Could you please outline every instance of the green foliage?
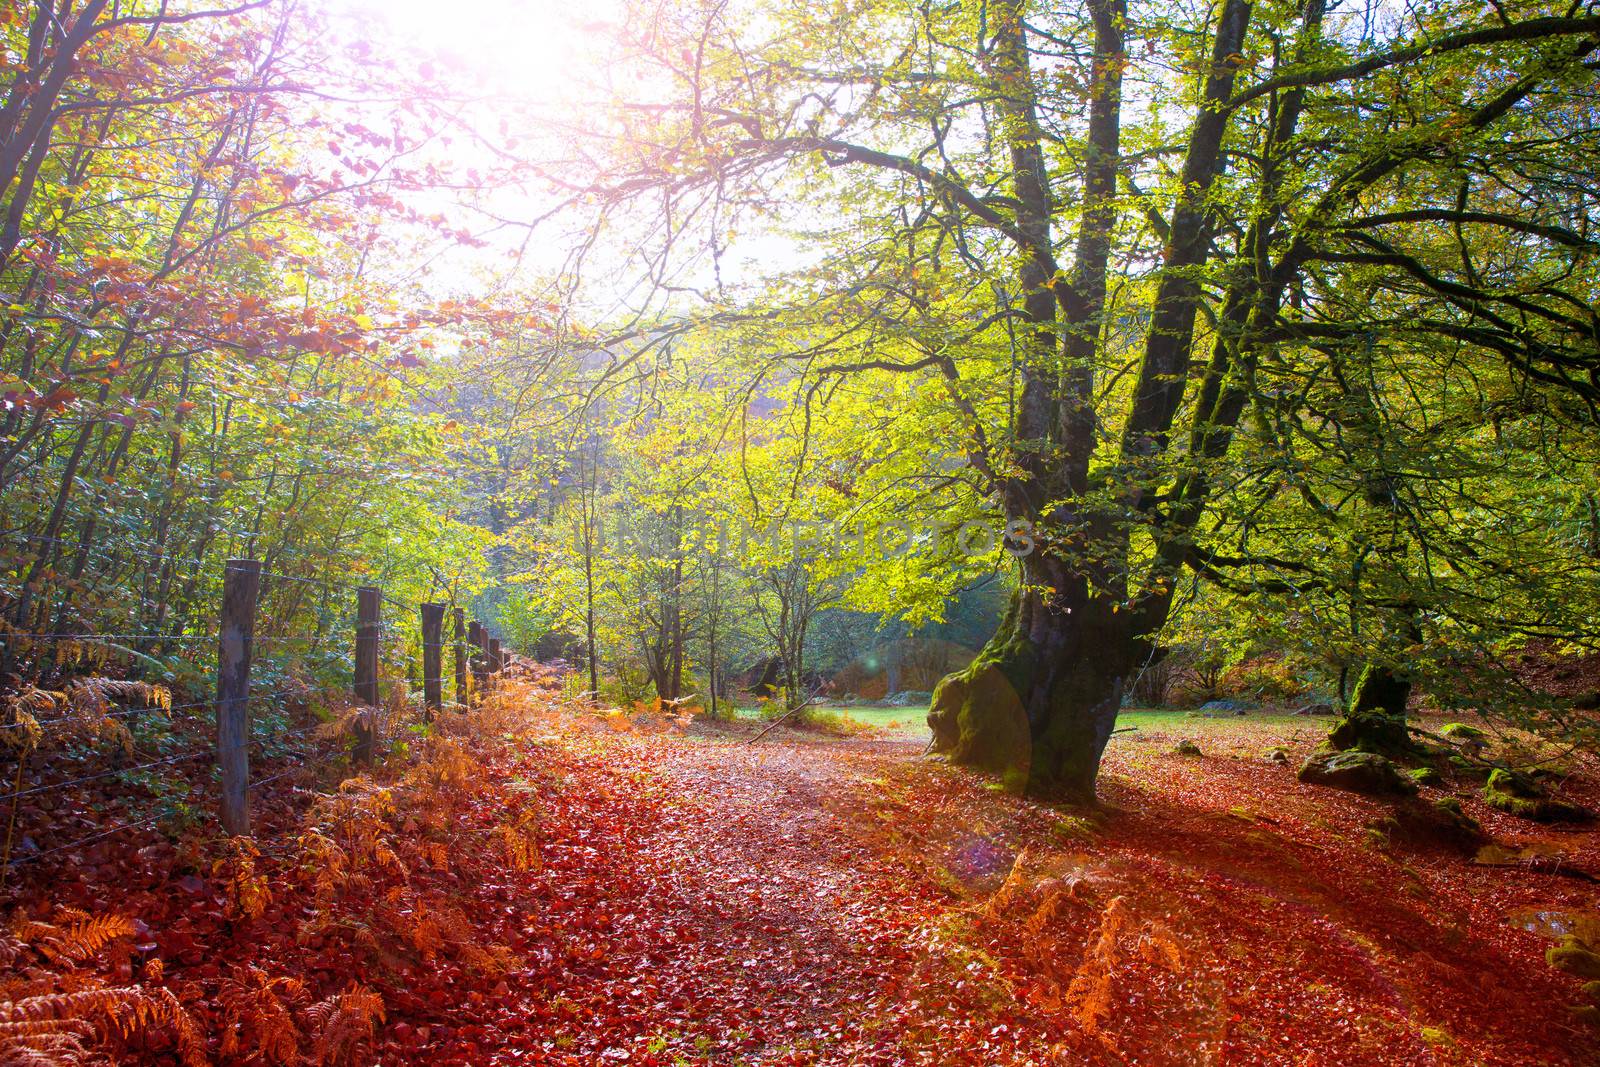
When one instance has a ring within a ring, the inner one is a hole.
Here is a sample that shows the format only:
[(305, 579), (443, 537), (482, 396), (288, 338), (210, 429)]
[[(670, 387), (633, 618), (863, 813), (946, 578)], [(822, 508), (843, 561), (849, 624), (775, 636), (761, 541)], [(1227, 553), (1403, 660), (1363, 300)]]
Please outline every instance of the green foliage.
[[(34, 21), (25, 4), (0, 24), (9, 55), (0, 83), (9, 118), (0, 133), (0, 206), (15, 224), (0, 244), (0, 485), (0, 617), (12, 632), (134, 634), (109, 650), (119, 669), (164, 678), (195, 694), (210, 684), (191, 664), (215, 628), (224, 559), (248, 556), (265, 564), (258, 630), (265, 675), (307, 661), (314, 674), (339, 667), (320, 658), (333, 637), (349, 633), (350, 585), (377, 584), (397, 604), (475, 592), (486, 538), (460, 519), (468, 498), (449, 467), (471, 445), (462, 426), (419, 404), (400, 369), (428, 371), (420, 354), (433, 347), (412, 298), (364, 268), (396, 203), (316, 176), (324, 160), (307, 150), (274, 42), (291, 42), (306, 75), (325, 75), (315, 24), (271, 5), (163, 21), (152, 4), (60, 5), (60, 17)], [(27, 674), (69, 667), (51, 639), (6, 641), (5, 665)], [(342, 135), (370, 150), (391, 141), (352, 121)], [(20, 132), (51, 107), (56, 115), (31, 142)], [(95, 32), (62, 37), (79, 14)], [(394, 625), (413, 646), (415, 625)]]
[(517, 650), (529, 650), (558, 627), (558, 617), (547, 601), (540, 599), (524, 588), (515, 588), (507, 594), (497, 610), (495, 628), (507, 645)]

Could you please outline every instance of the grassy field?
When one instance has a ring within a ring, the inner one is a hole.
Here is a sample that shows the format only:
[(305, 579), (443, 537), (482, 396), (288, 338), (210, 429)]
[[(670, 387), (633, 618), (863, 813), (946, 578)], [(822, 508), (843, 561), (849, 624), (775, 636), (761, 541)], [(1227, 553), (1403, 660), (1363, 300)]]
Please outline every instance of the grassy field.
[(838, 706), (826, 705), (818, 710), (834, 713), (858, 723), (885, 731), (891, 734), (925, 736), (929, 733), (926, 720), (929, 709), (927, 705), (899, 707)]
[[(819, 705), (816, 710), (821, 713), (837, 715), (860, 725), (884, 731), (891, 735), (903, 737), (928, 736), (926, 717), (929, 709), (927, 705), (900, 707), (891, 707)], [(754, 707), (740, 707), (738, 711), (738, 718), (755, 720), (761, 717), (759, 708)]]
[[(1256, 710), (1241, 716), (1222, 714), (1210, 718), (1186, 710), (1135, 708), (1121, 711), (1113, 742), (1147, 742), (1186, 739), (1210, 743), (1224, 750), (1254, 750), (1265, 739), (1291, 741), (1324, 734), (1329, 720)], [(927, 705), (893, 707), (821, 705), (817, 711), (834, 714), (894, 738), (921, 739), (928, 737)], [(753, 719), (760, 717), (757, 708), (740, 708), (739, 717)]]
[(1108, 756), (1135, 767), (1150, 759), (1166, 759), (1180, 741), (1194, 742), (1205, 755), (1256, 761), (1272, 748), (1284, 747), (1296, 765), (1311, 748), (1326, 738), (1332, 719), (1260, 710), (1241, 715), (1221, 715), (1212, 719), (1189, 711), (1166, 709), (1126, 709), (1118, 716), (1117, 729), (1108, 748)]

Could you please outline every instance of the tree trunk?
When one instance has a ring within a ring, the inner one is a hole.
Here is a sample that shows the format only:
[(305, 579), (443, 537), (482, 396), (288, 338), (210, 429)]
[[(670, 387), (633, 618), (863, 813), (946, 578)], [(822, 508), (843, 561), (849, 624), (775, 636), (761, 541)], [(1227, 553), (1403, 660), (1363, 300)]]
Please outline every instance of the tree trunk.
[(1328, 738), (1329, 746), (1339, 750), (1358, 750), (1388, 755), (1402, 755), (1417, 751), (1406, 724), (1407, 706), (1412, 688), (1412, 681), (1377, 663), (1369, 663), (1361, 673), (1345, 715), (1335, 725)]
[(935, 691), (929, 717), (935, 749), (957, 763), (1000, 776), (1009, 789), (1044, 798), (1093, 803), (1100, 759), (1114, 727), (1125, 686), (1147, 649), (1106, 601), (1083, 596), (1083, 582), (1069, 579), (1043, 587), (1056, 592), (1049, 597), (1030, 579), (1015, 596), (998, 630), (970, 666), (941, 680)]

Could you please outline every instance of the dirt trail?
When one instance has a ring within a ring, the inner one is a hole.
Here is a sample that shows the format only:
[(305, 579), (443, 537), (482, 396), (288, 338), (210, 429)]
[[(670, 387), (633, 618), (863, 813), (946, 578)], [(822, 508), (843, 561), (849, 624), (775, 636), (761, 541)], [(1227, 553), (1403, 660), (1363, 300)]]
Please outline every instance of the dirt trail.
[[(946, 1038), (984, 1047), (979, 1018), (955, 1019), (932, 1015), (925, 993), (962, 979), (927, 944), (927, 903), (859, 834), (859, 799), (869, 782), (921, 753), (917, 743), (665, 742), (658, 739), (638, 745), (619, 740), (603, 765), (613, 796), (647, 780), (654, 818), (640, 822), (630, 840), (604, 844), (625, 851), (628, 875), (610, 887), (611, 907), (600, 958), (567, 973), (558, 997), (574, 1006), (575, 1022), (591, 1011), (605, 1018), (605, 1035), (579, 1028), (545, 1044), (544, 1054), (577, 1062), (679, 1062), (798, 1063), (943, 1063)], [(559, 867), (568, 859), (567, 842), (546, 843), (547, 862)], [(501, 1050), (493, 1062), (522, 1062), (518, 1051)]]
[(530, 899), (513, 900), (513, 911), (549, 958), (514, 978), (506, 1004), (451, 1036), (443, 1062), (600, 1064), (1078, 1064), (1082, 1063), (1447, 1064), (1593, 1063), (1587, 1033), (1566, 1014), (1577, 984), (1543, 965), (1544, 939), (1506, 923), (1506, 908), (1527, 900), (1577, 906), (1587, 886), (1474, 867), (1459, 855), (1405, 853), (1377, 846), (1364, 826), (1381, 808), (1361, 797), (1298, 786), (1289, 770), (1237, 755), (1187, 761), (1126, 743), (1111, 756), (1106, 791), (1116, 809), (1093, 820), (993, 792), (981, 780), (921, 761), (918, 742), (690, 739), (627, 735), (555, 742), (540, 758), (561, 760), (567, 829), (542, 842), (546, 865)]

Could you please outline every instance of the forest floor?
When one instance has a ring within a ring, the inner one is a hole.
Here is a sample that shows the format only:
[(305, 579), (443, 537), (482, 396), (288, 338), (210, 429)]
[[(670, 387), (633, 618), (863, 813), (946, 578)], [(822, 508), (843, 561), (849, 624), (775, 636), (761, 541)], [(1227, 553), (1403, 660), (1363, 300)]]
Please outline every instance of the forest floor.
[[(447, 803), (437, 795), (469, 772), (440, 766), (384, 790), (396, 860), (373, 848), (368, 875), (332, 881), (296, 849), (264, 847), (256, 866), (270, 904), (247, 916), (232, 896), (237, 868), (199, 869), (179, 852), (114, 847), (31, 887), (44, 898), (136, 915), (151, 953), (166, 959), (153, 975), (190, 1007), (222, 1063), (256, 1063), (262, 1022), (236, 1006), (243, 967), (305, 983), (308, 1001), (356, 982), (383, 995), (386, 1020), (352, 1062), (396, 1064), (1579, 1064), (1596, 1062), (1596, 1032), (1569, 1017), (1580, 983), (1545, 964), (1552, 934), (1595, 919), (1600, 832), (1535, 826), (1491, 811), (1460, 793), (1500, 847), (1478, 855), (1409, 846), (1369, 827), (1387, 808), (1362, 796), (1298, 784), (1292, 767), (1324, 732), (1316, 720), (1148, 716), (1112, 742), (1102, 783), (1103, 809), (1089, 814), (1006, 796), (984, 780), (923, 758), (921, 742), (894, 737), (834, 739), (782, 729), (751, 745), (752, 724), (670, 727), (568, 712), (464, 741), (475, 783)], [(117, 1062), (166, 1062), (172, 1045), (157, 1035), (125, 1046)], [(402, 847), (439, 829), (450, 842), (449, 857)], [(528, 824), (534, 857), (494, 846)], [(286, 1019), (324, 1025), (285, 995)], [(1289, 748), (1288, 767), (1262, 758), (1271, 744)], [(1201, 744), (1201, 757), (1172, 754), (1183, 736)], [(1576, 798), (1596, 804), (1594, 767)], [(289, 796), (264, 821), (287, 826)]]

